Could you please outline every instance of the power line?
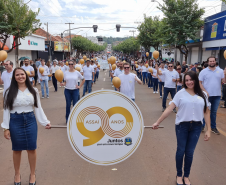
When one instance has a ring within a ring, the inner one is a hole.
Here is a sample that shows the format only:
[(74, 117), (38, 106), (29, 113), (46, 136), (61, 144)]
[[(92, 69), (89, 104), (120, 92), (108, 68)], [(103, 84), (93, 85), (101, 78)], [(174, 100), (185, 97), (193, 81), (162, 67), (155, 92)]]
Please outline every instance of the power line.
[[(151, 2), (152, 4), (152, 1), (150, 1), (148, 5), (146, 7), (142, 12), (142, 13), (146, 13), (145, 12), (148, 7)], [(139, 20), (141, 16), (142, 18), (143, 15), (144, 14), (140, 15), (139, 15), (136, 20)]]

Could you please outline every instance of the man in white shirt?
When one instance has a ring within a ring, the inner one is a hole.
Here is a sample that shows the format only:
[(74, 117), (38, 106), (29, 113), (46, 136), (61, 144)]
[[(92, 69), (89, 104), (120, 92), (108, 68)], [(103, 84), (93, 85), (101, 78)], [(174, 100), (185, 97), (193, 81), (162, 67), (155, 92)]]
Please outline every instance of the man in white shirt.
[(5, 91), (10, 87), (13, 71), (13, 62), (9, 60), (4, 63), (4, 64), (6, 71), (3, 72), (1, 76), (1, 71), (0, 74), (0, 83), (1, 85), (4, 84), (3, 96), (4, 98), (4, 95)]
[[(170, 70), (162, 71), (160, 72), (158, 67), (157, 66), (157, 71), (158, 75), (165, 75), (164, 92), (164, 94), (162, 104), (162, 108), (163, 106), (162, 112), (164, 112), (166, 108), (166, 100), (169, 93), (171, 94), (171, 98), (173, 99), (176, 93), (176, 82), (179, 81), (179, 75), (177, 71), (173, 70), (174, 68), (172, 67), (174, 67), (173, 63), (169, 63), (168, 68)], [(175, 109), (172, 111), (176, 113), (176, 109)]]
[(95, 77), (97, 69), (97, 65), (95, 64), (93, 60), (91, 60), (91, 66), (93, 67), (94, 71), (94, 80), (95, 81), (91, 82), (95, 84), (96, 78)]
[[(124, 68), (124, 73), (119, 75), (118, 77), (119, 77), (121, 81), (120, 92), (121, 92), (126, 95), (134, 101), (135, 101), (135, 82), (138, 82), (138, 84), (142, 84), (142, 82), (134, 73), (130, 73), (130, 65), (129, 63), (125, 63), (123, 64)], [(117, 89), (118, 91), (120, 90), (118, 89)]]
[(92, 90), (92, 81), (94, 81), (94, 69), (91, 65), (90, 67), (90, 61), (89, 57), (86, 61), (86, 65), (83, 68), (83, 73), (85, 80), (83, 91), (83, 95), (84, 97), (87, 88), (88, 88), (88, 92), (89, 94)]
[(94, 81), (98, 80), (100, 68), (98, 66), (98, 62), (96, 61), (95, 65), (97, 66), (96, 71), (95, 77)]
[[(83, 67), (81, 63), (80, 65), (80, 60), (75, 66), (75, 70), (77, 66), (78, 67), (80, 68), (80, 72), (82, 76), (83, 74)], [(78, 86), (80, 86), (80, 79), (78, 79)], [(79, 91), (79, 95), (78, 100), (80, 100), (80, 93)], [(78, 90), (80, 91), (80, 89)]]
[(58, 71), (60, 69), (59, 66), (56, 65), (56, 61), (53, 61), (53, 65), (51, 67), (50, 72), (52, 75), (52, 82), (55, 89), (56, 90), (53, 92), (57, 92), (57, 81), (55, 77), (55, 73), (57, 69)]
[[(46, 97), (48, 98), (49, 98), (49, 94), (48, 81), (48, 75), (50, 74), (49, 69), (45, 64), (45, 60), (43, 58), (41, 61), (41, 64), (38, 69), (38, 76), (40, 80), (41, 84), (42, 98), (44, 98), (45, 97), (44, 88), (44, 84), (46, 88)], [(45, 69), (43, 70), (45, 71), (41, 74), (39, 70), (41, 68)]]
[[(216, 126), (216, 116), (218, 107), (220, 102), (221, 94), (221, 83), (222, 83), (226, 82), (226, 75), (224, 75), (224, 71), (222, 69), (216, 68), (216, 58), (211, 56), (207, 59), (208, 65), (208, 67), (204, 69), (199, 73), (199, 77), (200, 85), (201, 89), (207, 93), (209, 100), (209, 101), (211, 104), (211, 112), (210, 116), (211, 120), (211, 128), (212, 132), (218, 135), (220, 134)], [(205, 121), (203, 121), (203, 131), (205, 126)]]
[(35, 76), (34, 69), (30, 64), (30, 61), (27, 59), (24, 60), (24, 65), (22, 67), (24, 70), (30, 72), (29, 79), (32, 85), (33, 85), (33, 77)]
[(121, 62), (123, 61), (119, 62), (118, 67), (120, 67), (116, 69), (113, 76), (116, 77), (120, 76), (119, 75), (124, 73), (123, 66), (123, 62)]

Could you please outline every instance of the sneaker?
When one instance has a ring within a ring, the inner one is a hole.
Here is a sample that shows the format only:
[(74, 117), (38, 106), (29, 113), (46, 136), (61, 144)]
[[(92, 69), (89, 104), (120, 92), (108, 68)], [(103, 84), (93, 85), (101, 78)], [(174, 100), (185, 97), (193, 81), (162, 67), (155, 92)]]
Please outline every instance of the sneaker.
[(155, 91), (152, 92), (155, 94)]
[(147, 87), (150, 88), (152, 87)]
[(167, 99), (168, 100), (169, 100), (168, 96)]
[(164, 112), (166, 108), (162, 108), (162, 112)]
[(42, 100), (44, 97), (45, 96), (42, 96)]
[(45, 97), (48, 98), (49, 98), (49, 96)]
[(155, 92), (158, 93), (158, 91)]
[(217, 128), (212, 128), (212, 130), (211, 128), (212, 132), (218, 135), (220, 135), (219, 130), (218, 132)]
[(205, 127), (202, 126), (202, 132), (204, 132), (205, 131)]
[(151, 88), (153, 88), (152, 86)]
[(113, 85), (112, 87), (114, 87)]
[(162, 99), (162, 96), (159, 97)]
[(175, 113), (177, 113), (176, 108), (174, 108), (173, 111)]

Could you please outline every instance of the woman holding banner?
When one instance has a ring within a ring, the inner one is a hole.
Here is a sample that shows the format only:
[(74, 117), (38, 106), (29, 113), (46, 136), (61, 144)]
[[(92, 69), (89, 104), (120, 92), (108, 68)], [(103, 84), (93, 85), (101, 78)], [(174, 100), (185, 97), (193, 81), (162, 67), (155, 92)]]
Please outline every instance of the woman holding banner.
[[(175, 126), (177, 141), (176, 163), (177, 173), (176, 177), (177, 185), (190, 185), (189, 177), (194, 153), (202, 128), (202, 121), (204, 116), (208, 129), (205, 134), (204, 140), (208, 141), (210, 137), (211, 128), (210, 127), (210, 110), (209, 112), (210, 105), (207, 95), (204, 91), (201, 90), (199, 83), (198, 77), (196, 73), (192, 71), (190, 71), (185, 74), (183, 84), (185, 88), (176, 93), (176, 94), (171, 102), (169, 107), (168, 107), (157, 121), (157, 122), (153, 124), (153, 129), (158, 129), (158, 127), (163, 120), (168, 117), (171, 112), (172, 112), (174, 108), (178, 107), (178, 112), (176, 117)], [(183, 159), (184, 161), (184, 175), (182, 179), (182, 173)]]
[(41, 106), (41, 104), (38, 89), (32, 87), (28, 76), (25, 70), (19, 67), (14, 70), (10, 87), (6, 92), (4, 98), (4, 105), (3, 122), (1, 125), (4, 131), (4, 137), (12, 142), (13, 157), (14, 167), (15, 171), (14, 184), (19, 185), (21, 184), (20, 166), (22, 150), (27, 150), (30, 167), (31, 172), (29, 178), (29, 184), (35, 185), (36, 181), (35, 172), (36, 164), (37, 132), (37, 124), (36, 119), (47, 129), (51, 128), (50, 122), (47, 118)]

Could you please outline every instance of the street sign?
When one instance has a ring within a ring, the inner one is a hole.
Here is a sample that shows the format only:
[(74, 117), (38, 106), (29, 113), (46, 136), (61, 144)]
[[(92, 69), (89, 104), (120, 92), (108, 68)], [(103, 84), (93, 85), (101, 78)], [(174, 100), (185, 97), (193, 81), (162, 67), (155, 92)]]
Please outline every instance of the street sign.
[(133, 101), (125, 95), (119, 92), (110, 90), (100, 90), (86, 95), (75, 105), (71, 111), (68, 121), (67, 131), (70, 144), (76, 153), (85, 160), (93, 164), (100, 165), (111, 165), (119, 163), (125, 160), (135, 152), (139, 145), (142, 139), (144, 126), (141, 112), (135, 102)]

